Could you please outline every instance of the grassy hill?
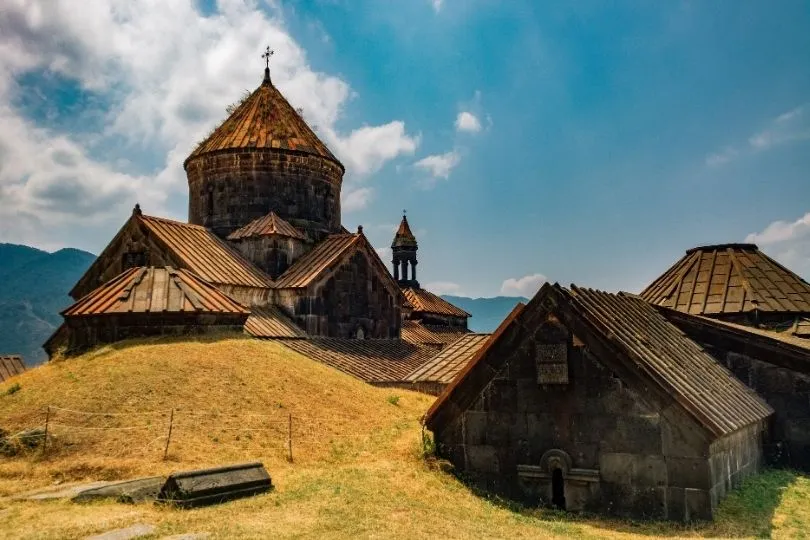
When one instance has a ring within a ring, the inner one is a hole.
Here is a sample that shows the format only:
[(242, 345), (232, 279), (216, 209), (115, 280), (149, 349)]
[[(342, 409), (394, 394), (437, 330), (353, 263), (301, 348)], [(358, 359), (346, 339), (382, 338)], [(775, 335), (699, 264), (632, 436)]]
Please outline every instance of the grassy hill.
[[(46, 456), (0, 457), (0, 535), (4, 538), (76, 538), (138, 523), (155, 524), (162, 535), (207, 531), (217, 538), (309, 537), (328, 538), (368, 537), (527, 538), (639, 538), (652, 536), (795, 536), (810, 526), (810, 481), (789, 472), (773, 471), (759, 477), (725, 501), (716, 523), (688, 526), (601, 519), (530, 509), (479, 496), (448, 472), (422, 457), (419, 419), (434, 398), (405, 390), (374, 388), (275, 344), (232, 335), (194, 341), (160, 340), (131, 342), (104, 348), (73, 359), (46, 364), (0, 385), (0, 427), (13, 431), (43, 423), (46, 406), (51, 406), (50, 428), (55, 438)], [(78, 505), (66, 501), (22, 502), (7, 497), (26, 490), (82, 480), (119, 479), (250, 460), (262, 460), (277, 486), (270, 494), (186, 512), (149, 504), (127, 505), (110, 502)], [(167, 461), (162, 460), (169, 415), (174, 408), (174, 425)], [(292, 418), (293, 464), (286, 461), (290, 414)], [(87, 415), (102, 410), (110, 415)]]
[(41, 346), (62, 321), (59, 312), (73, 301), (67, 294), (95, 259), (95, 255), (76, 249), (64, 249), (50, 253), (26, 246), (10, 244), (0, 244), (0, 354), (22, 354), (28, 366), (35, 365), (45, 360), (46, 356)]

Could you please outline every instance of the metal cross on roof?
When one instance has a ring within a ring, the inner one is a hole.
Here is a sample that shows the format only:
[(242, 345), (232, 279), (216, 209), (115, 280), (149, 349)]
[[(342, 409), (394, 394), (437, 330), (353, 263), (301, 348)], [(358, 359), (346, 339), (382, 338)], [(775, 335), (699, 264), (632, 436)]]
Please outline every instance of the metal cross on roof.
[(404, 208), (403, 211), (403, 216), (405, 216), (407, 212)]
[(262, 54), (262, 58), (264, 58), (266, 62), (266, 68), (269, 69), (269, 62), (270, 58), (274, 53), (275, 52), (268, 47), (270, 46), (267, 46), (266, 51)]

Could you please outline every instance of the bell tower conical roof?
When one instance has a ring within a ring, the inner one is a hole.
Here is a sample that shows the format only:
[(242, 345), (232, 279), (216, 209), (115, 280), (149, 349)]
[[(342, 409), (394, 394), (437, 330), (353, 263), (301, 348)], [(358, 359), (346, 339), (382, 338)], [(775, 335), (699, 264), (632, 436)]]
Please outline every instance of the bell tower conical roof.
[(340, 162), (307, 124), (299, 113), (272, 83), (269, 74), (269, 68), (265, 68), (265, 76), (260, 86), (250, 94), (243, 101), (219, 127), (197, 146), (184, 162), (184, 168), (193, 159), (204, 154), (221, 151), (240, 149), (269, 149), (293, 151), (316, 155), (334, 162), (345, 170)]

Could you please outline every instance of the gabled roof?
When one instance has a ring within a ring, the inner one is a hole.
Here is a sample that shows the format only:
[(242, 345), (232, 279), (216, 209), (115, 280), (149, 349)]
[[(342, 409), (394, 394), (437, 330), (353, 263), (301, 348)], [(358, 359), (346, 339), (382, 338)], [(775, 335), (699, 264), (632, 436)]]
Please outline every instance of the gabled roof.
[(270, 81), (267, 76), (262, 84), (245, 99), (223, 123), (194, 150), (184, 163), (184, 167), (194, 158), (207, 153), (240, 149), (273, 149), (300, 152), (316, 155), (330, 160), (343, 168), (337, 159), (306, 123), (301, 116)]
[(391, 246), (392, 248), (408, 246), (406, 247), (417, 247), (417, 241), (409, 226), (406, 216), (404, 214)]
[(249, 310), (191, 272), (187, 270), (168, 267), (136, 267), (128, 270), (93, 291), (62, 312), (63, 317), (74, 317), (129, 313), (189, 313), (238, 314), (248, 316)]
[(278, 278), (276, 284), (276, 288), (301, 288), (307, 286), (358, 242), (361, 236), (360, 234), (335, 234), (329, 236), (298, 259)]
[(444, 348), (434, 357), (406, 377), (405, 381), (413, 383), (424, 382), (432, 382), (444, 384), (449, 384), (468, 363), (479, 349), (484, 345), (490, 334), (469, 333), (462, 336)]
[(21, 356), (17, 355), (5, 355), (0, 357), (0, 383), (12, 377), (23, 373), (26, 369), (25, 365)]
[(434, 348), (417, 346), (400, 340), (386, 339), (366, 339), (310, 338), (302, 340), (288, 340), (280, 341), (283, 345), (305, 356), (330, 366), (369, 383), (382, 383), (401, 382), (410, 373), (430, 359), (436, 352)]
[[(543, 313), (554, 314), (604, 363), (616, 371), (632, 375), (627, 384), (642, 384), (654, 394), (672, 399), (702, 427), (715, 436), (723, 436), (770, 416), (773, 411), (764, 401), (675, 326), (671, 324), (652, 306), (637, 296), (625, 293), (613, 294), (572, 286), (570, 290), (557, 285), (545, 284), (529, 304), (509, 325), (526, 326), (527, 320)], [(495, 334), (471, 361), (466, 372), (447, 389), (428, 413), (426, 421), (430, 429), (440, 428), (468, 408), (503, 366), (505, 354), (490, 354), (502, 339), (507, 342), (507, 335), (515, 336), (507, 327)]]
[(424, 324), (418, 321), (410, 320), (406, 320), (402, 322), (401, 333), (401, 339), (410, 343), (417, 344), (428, 344), (441, 346), (452, 343), (460, 337), (470, 332), (464, 328), (445, 326)]
[(175, 255), (179, 262), (208, 282), (219, 284), (263, 288), (273, 287), (273, 281), (261, 270), (256, 267), (213, 233), (204, 227), (146, 215), (133, 216), (154, 236), (156, 240)]
[(432, 313), (442, 315), (460, 317), (470, 317), (471, 315), (465, 311), (457, 307), (438, 296), (422, 288), (409, 288), (401, 289), (407, 301), (412, 305), (415, 312)]
[(300, 339), (308, 337), (306, 332), (298, 326), (285, 314), (276, 306), (268, 305), (270, 306), (258, 307), (255, 306), (251, 308), (251, 313), (245, 324), (245, 331), (251, 335), (258, 338), (291, 339)]
[(753, 244), (725, 244), (700, 247), (688, 250), (684, 257), (651, 284), (641, 293), (641, 297), (654, 304), (693, 314), (714, 315), (747, 313), (752, 311), (810, 313), (810, 285), (797, 275), (763, 253)]
[(306, 238), (300, 231), (286, 221), (279, 217), (273, 211), (268, 214), (253, 221), (241, 228), (231, 233), (227, 238), (229, 240), (238, 240), (250, 237), (278, 235), (303, 240)]

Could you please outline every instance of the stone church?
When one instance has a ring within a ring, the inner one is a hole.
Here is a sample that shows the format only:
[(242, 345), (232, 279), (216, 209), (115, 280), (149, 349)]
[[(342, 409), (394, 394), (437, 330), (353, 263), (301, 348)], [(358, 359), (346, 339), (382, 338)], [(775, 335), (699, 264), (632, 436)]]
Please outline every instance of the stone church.
[[(258, 337), (320, 336), (347, 339), (401, 339), (403, 326), (412, 334), (436, 336), (466, 333), (469, 314), (420, 287), (416, 277), (418, 244), (404, 215), (393, 242), (393, 277), (360, 228), (351, 233), (341, 225), (341, 190), (344, 167), (273, 84), (267, 66), (262, 83), (233, 110), (229, 117), (195, 148), (184, 163), (189, 189), (189, 223), (145, 215), (137, 204), (131, 216), (69, 293), (79, 303), (64, 311), (65, 323), (44, 346), (50, 354), (57, 349), (76, 351), (125, 337), (201, 332), (218, 328), (223, 319), (232, 328), (234, 317), (223, 317), (223, 309), (235, 317), (250, 312), (245, 328)], [(133, 268), (149, 269), (132, 273)]]

